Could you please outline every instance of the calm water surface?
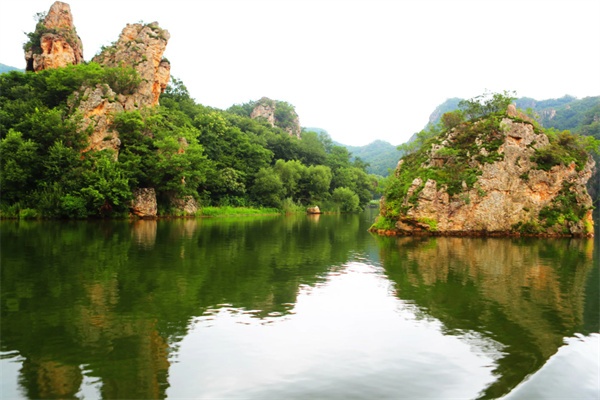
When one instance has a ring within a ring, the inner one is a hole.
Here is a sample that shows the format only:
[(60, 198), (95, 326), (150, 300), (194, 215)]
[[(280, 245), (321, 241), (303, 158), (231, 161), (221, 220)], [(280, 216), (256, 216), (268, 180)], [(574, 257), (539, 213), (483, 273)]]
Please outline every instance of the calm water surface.
[(366, 232), (378, 210), (369, 210), (361, 215), (336, 215), (156, 221), (64, 222), (1, 222), (1, 358), (0, 398), (211, 399), (459, 399), (495, 398), (518, 399), (544, 398), (600, 399), (600, 282), (598, 240), (423, 238), (384, 238)]

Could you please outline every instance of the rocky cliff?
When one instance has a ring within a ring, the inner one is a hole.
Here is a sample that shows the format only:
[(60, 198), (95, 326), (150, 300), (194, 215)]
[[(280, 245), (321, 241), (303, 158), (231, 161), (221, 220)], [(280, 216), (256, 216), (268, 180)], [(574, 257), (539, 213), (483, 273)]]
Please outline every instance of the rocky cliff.
[(118, 41), (111, 46), (105, 49), (91, 61), (107, 67), (118, 67), (123, 68), (120, 76), (115, 77), (115, 83), (112, 88), (107, 85), (100, 85), (93, 87), (82, 88), (75, 99), (78, 104), (78, 114), (83, 116), (82, 129), (89, 129), (90, 135), (88, 150), (100, 150), (108, 148), (118, 150), (120, 143), (117, 132), (111, 129), (111, 123), (115, 114), (124, 110), (129, 111), (158, 105), (160, 94), (165, 90), (170, 78), (170, 63), (162, 57), (169, 38), (169, 32), (163, 29), (155, 22), (150, 24), (128, 24), (123, 30)]
[[(84, 86), (75, 92), (69, 102), (73, 120), (79, 125), (79, 129), (89, 135), (88, 145), (83, 152), (109, 149), (114, 150), (116, 158), (121, 144), (118, 133), (112, 126), (115, 115), (121, 112), (156, 106), (170, 79), (170, 64), (163, 56), (170, 36), (168, 31), (160, 28), (157, 22), (147, 24), (128, 24), (123, 30), (118, 40), (110, 46), (103, 49), (92, 61), (102, 66), (106, 76), (104, 82), (93, 86)], [(61, 2), (55, 2), (50, 9), (45, 18), (38, 23), (34, 32), (29, 34), (30, 40), (25, 46), (27, 65), (27, 70), (35, 72), (51, 68), (58, 68), (80, 63), (83, 59), (81, 41), (76, 33), (69, 5)], [(153, 188), (138, 188), (132, 203), (132, 213), (144, 217), (156, 216), (156, 196)], [(176, 208), (180, 202), (183, 213), (192, 213), (195, 205), (190, 199), (174, 198)]]
[(417, 234), (458, 235), (509, 235), (513, 234), (587, 236), (593, 236), (592, 201), (585, 188), (595, 163), (575, 136), (565, 133), (551, 137), (510, 106), (507, 114), (491, 116), (474, 122), (464, 122), (430, 141), (419, 150), (400, 161), (385, 196), (382, 200), (380, 217), (372, 229), (382, 234), (412, 235)]
[(170, 35), (168, 31), (160, 28), (157, 22), (147, 24), (127, 24), (116, 43), (105, 49), (98, 55), (91, 60), (107, 67), (133, 67), (139, 75), (140, 81), (138, 87), (127, 96), (123, 105), (126, 110), (130, 110), (147, 106), (153, 106), (158, 104), (160, 94), (165, 90), (170, 78), (170, 63), (163, 57)]
[[(148, 24), (128, 24), (123, 30), (118, 40), (112, 45), (103, 49), (103, 51), (91, 60), (105, 67), (121, 68), (112, 71), (111, 84), (100, 84), (94, 87), (83, 87), (75, 93), (71, 104), (77, 119), (81, 116), (80, 129), (89, 133), (89, 145), (84, 151), (110, 149), (118, 151), (120, 144), (118, 133), (110, 127), (116, 113), (158, 105), (160, 95), (165, 89), (170, 79), (170, 64), (163, 56), (170, 36), (168, 31), (160, 28), (157, 22)], [(74, 64), (78, 64), (83, 60), (81, 39), (77, 36), (69, 4), (56, 1), (51, 7), (45, 18), (37, 24), (35, 31), (29, 35), (30, 41), (25, 47), (27, 63), (27, 70), (32, 71), (63, 67)]]
[(261, 118), (267, 121), (272, 126), (276, 126), (286, 131), (290, 135), (300, 138), (301, 132), (301, 128), (299, 118), (293, 107), (286, 102), (276, 101), (263, 97), (255, 103), (255, 105), (250, 115), (250, 117), (254, 119)]
[(80, 64), (83, 60), (83, 46), (73, 23), (73, 18), (69, 5), (65, 3), (57, 1), (51, 7), (45, 18), (39, 21), (34, 32), (29, 35), (30, 41), (25, 44), (26, 71), (40, 71), (46, 69), (64, 67), (69, 65)]

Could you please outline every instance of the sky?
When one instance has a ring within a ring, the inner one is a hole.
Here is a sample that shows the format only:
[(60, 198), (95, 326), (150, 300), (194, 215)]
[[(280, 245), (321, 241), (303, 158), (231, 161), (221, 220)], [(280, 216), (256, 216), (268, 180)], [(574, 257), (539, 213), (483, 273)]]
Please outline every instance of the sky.
[[(450, 97), (471, 98), (487, 92), (515, 91), (518, 97), (530, 97), (540, 100), (562, 97), (567, 94), (580, 98), (600, 95), (600, 0), (212, 0), (102, 0), (67, 0), (84, 47), (84, 60), (89, 61), (104, 46), (116, 41), (127, 23), (157, 21), (171, 36), (164, 56), (171, 62), (171, 75), (182, 80), (197, 103), (221, 109), (266, 97), (294, 105), (303, 127), (316, 127), (326, 130), (335, 142), (361, 147), (378, 139), (398, 146), (424, 127), (434, 109)], [(35, 30), (35, 13), (48, 11), (53, 0), (18, 0), (0, 4), (0, 63), (25, 68), (22, 46), (26, 39), (25, 33)]]

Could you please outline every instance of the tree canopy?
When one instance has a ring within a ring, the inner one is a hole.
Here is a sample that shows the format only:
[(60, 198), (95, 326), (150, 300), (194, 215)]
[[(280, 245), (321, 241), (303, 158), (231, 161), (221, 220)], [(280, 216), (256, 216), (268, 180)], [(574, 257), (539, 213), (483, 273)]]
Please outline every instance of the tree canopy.
[[(196, 199), (203, 206), (225, 205), (282, 207), (286, 204), (304, 206), (317, 204), (325, 210), (357, 211), (373, 198), (373, 181), (365, 171), (366, 164), (352, 160), (351, 153), (341, 146), (334, 145), (326, 134), (304, 131), (299, 139), (282, 129), (295, 113), (293, 106), (277, 100), (279, 127), (250, 118), (251, 104), (233, 106), (225, 111), (198, 104), (191, 98), (183, 82), (174, 78), (160, 98), (160, 106), (115, 114), (111, 126), (118, 134), (120, 145), (116, 153), (110, 150), (86, 151), (89, 133), (81, 130), (73, 94), (83, 86), (109, 85), (116, 93), (130, 93), (140, 80), (133, 70), (125, 68), (106, 68), (94, 63), (32, 73), (14, 71), (0, 75), (0, 147), (1, 187), (0, 212), (3, 217), (23, 215), (45, 217), (79, 218), (128, 215), (134, 189), (148, 187), (156, 190), (160, 215), (175, 213), (171, 200), (188, 196)], [(353, 195), (360, 200), (356, 205)]]

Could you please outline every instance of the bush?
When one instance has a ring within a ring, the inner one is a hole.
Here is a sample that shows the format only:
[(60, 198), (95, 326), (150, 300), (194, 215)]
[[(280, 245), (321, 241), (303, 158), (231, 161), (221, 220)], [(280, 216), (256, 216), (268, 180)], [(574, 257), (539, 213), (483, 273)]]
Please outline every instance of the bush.
[(370, 230), (393, 230), (396, 228), (395, 225), (395, 221), (391, 219), (389, 219), (381, 215), (378, 215), (374, 223), (371, 227)]
[(21, 209), (19, 212), (19, 219), (37, 219), (41, 216), (37, 210), (29, 208), (24, 208), (26, 209)]
[(535, 162), (539, 169), (546, 171), (557, 165), (562, 165), (567, 166), (572, 163), (575, 163), (577, 171), (581, 171), (585, 166), (588, 160), (589, 152), (597, 152), (600, 142), (592, 137), (585, 137), (578, 135), (572, 134), (568, 131), (556, 132), (550, 129), (547, 133), (550, 144), (544, 147), (535, 150), (535, 154), (531, 157), (531, 161)]
[(83, 219), (87, 217), (88, 213), (86, 207), (86, 201), (81, 197), (69, 194), (67, 194), (61, 198), (61, 212), (62, 216), (70, 218), (79, 219)]
[(350, 189), (346, 187), (340, 187), (335, 189), (332, 195), (332, 200), (336, 205), (341, 212), (355, 212), (360, 211), (360, 200), (357, 194), (356, 194)]

